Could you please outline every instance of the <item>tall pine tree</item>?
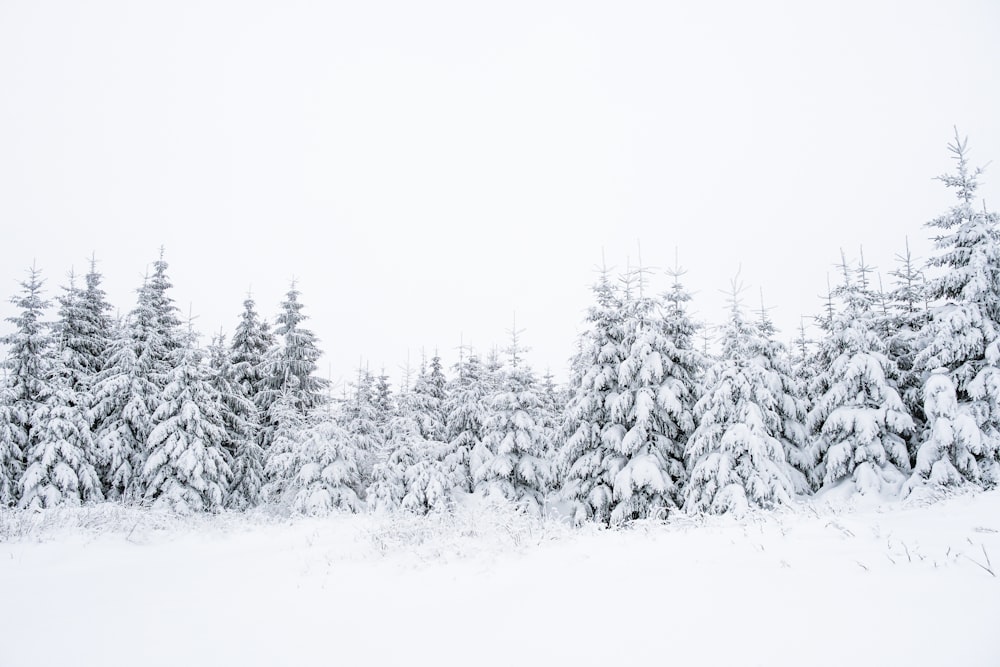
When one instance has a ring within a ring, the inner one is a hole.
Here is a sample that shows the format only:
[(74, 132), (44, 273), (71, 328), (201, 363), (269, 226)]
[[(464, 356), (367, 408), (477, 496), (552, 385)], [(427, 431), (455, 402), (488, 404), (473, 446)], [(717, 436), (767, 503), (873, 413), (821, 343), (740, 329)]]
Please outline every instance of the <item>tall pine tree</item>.
[(957, 131), (955, 141), (948, 147), (956, 162), (957, 172), (938, 177), (946, 186), (955, 190), (958, 201), (949, 211), (928, 223), (938, 234), (934, 240), (939, 253), (928, 261), (929, 266), (944, 271), (928, 282), (927, 297), (935, 303), (928, 326), (926, 344), (915, 360), (916, 368), (926, 375), (939, 368), (946, 369), (955, 388), (959, 405), (967, 407), (981, 430), (980, 444), (974, 455), (976, 465), (960, 469), (967, 480), (986, 486), (994, 486), (1000, 479), (1000, 320), (1000, 226), (997, 214), (980, 208), (975, 200), (982, 170), (969, 168), (967, 141), (959, 138)]

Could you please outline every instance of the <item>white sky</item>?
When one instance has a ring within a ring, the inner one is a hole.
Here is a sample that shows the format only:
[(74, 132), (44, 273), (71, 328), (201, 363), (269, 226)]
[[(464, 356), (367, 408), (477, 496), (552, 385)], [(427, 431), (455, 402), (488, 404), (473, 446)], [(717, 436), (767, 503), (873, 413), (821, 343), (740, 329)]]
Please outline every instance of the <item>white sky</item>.
[[(374, 2), (183, 0), (167, 2), (0, 0), (0, 297), (12, 295), (33, 258), (45, 272), (52, 297), (71, 265), (81, 271), (96, 250), (114, 305), (127, 312), (147, 265), (165, 244), (177, 304), (196, 313), (201, 332), (233, 328), (250, 285), (262, 312), (271, 317), (294, 275), (335, 377), (350, 377), (362, 357), (397, 378), (408, 353), (438, 346), (450, 365), (460, 336), (481, 348), (504, 341), (515, 309), (535, 366), (564, 376), (602, 252), (621, 269), (640, 239), (644, 264), (665, 267), (678, 247), (700, 318), (721, 320), (724, 288), (739, 266), (753, 294), (761, 287), (788, 339), (801, 313), (814, 314), (840, 246), (888, 271), (907, 234), (919, 255), (928, 255), (924, 223), (951, 203), (950, 194), (930, 178), (951, 168), (945, 148), (955, 123), (970, 139), (975, 162), (1000, 159), (1000, 99), (995, 86), (1000, 57), (1000, 5), (994, 2), (803, 3), (527, 2)], [(1000, 205), (1000, 165), (988, 172), (983, 196)], [(0, 317), (14, 312), (4, 299)]]

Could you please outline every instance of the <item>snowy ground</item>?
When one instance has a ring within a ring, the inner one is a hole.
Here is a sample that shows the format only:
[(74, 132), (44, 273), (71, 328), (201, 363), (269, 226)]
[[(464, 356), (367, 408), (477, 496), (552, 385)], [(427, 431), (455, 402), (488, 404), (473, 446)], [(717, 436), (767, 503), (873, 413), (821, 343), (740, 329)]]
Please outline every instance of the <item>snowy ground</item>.
[(498, 512), (465, 512), (448, 519), (335, 516), (323, 519), (289, 519), (261, 514), (183, 519), (111, 506), (33, 514), (0, 512), (0, 665), (401, 665), (630, 665), (1000, 665), (1000, 580), (986, 569), (1000, 574), (1000, 492), (956, 496), (927, 507), (917, 503), (869, 508), (834, 508), (818, 501), (741, 522), (729, 519), (679, 520), (618, 531), (568, 528), (557, 522), (538, 522)]

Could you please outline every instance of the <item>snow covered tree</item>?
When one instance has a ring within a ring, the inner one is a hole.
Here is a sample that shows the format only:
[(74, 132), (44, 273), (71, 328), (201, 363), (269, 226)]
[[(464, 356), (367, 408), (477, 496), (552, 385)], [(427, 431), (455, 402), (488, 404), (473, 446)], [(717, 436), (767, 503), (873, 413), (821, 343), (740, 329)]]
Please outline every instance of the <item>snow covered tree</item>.
[(386, 446), (389, 451), (387, 458), (375, 466), (373, 473), (373, 481), (367, 493), (368, 507), (373, 510), (382, 512), (400, 509), (419, 514), (446, 509), (451, 503), (450, 481), (435, 457), (432, 446), (421, 435), (419, 425), (413, 418), (401, 416), (391, 419), (389, 439)]
[(94, 353), (97, 341), (91, 340), (87, 329), (87, 315), (83, 313), (83, 297), (71, 273), (69, 286), (60, 297), (59, 318), (54, 327), (56, 335), (40, 393), (40, 401), (30, 416), (31, 427), (25, 451), (26, 465), (20, 484), (21, 492), (20, 507), (43, 508), (61, 505), (78, 505), (82, 502), (103, 499), (102, 486), (95, 467), (98, 457), (91, 430), (90, 416), (92, 369), (102, 362)]
[(137, 304), (124, 323), (119, 326), (110, 345), (106, 362), (95, 383), (93, 417), (98, 426), (97, 435), (106, 495), (114, 499), (137, 500), (145, 496), (141, 473), (145, 464), (148, 442), (153, 426), (153, 416), (160, 404), (163, 392), (173, 375), (178, 352), (184, 348), (180, 334), (180, 322), (176, 306), (168, 293), (171, 285), (166, 273), (168, 267), (161, 248), (160, 258), (153, 265), (153, 275), (147, 278), (139, 289)]
[(859, 281), (853, 281), (845, 259), (842, 264), (844, 283), (836, 293), (844, 302), (844, 309), (832, 317), (827, 335), (821, 343), (821, 356), (831, 361), (828, 370), (819, 374), (814, 381), (812, 392), (817, 397), (807, 419), (807, 425), (815, 439), (820, 459), (818, 470), (825, 488), (845, 483), (852, 484), (854, 490), (862, 494), (895, 492), (909, 470), (909, 460), (904, 438), (915, 426), (897, 392), (895, 382), (898, 371), (888, 356), (886, 345), (875, 330), (872, 308), (876, 296)]
[(789, 468), (788, 476), (796, 493), (809, 493), (821, 484), (817, 474), (817, 453), (810, 440), (806, 425), (809, 408), (805, 383), (799, 378), (792, 355), (786, 346), (776, 339), (777, 330), (764, 307), (763, 297), (757, 325), (757, 337), (750, 340), (757, 359), (765, 371), (766, 386), (772, 401), (761, 401), (770, 407), (769, 423), (781, 424), (772, 434), (781, 441)]
[(142, 359), (137, 351), (138, 335), (135, 319), (120, 327), (110, 346), (106, 366), (97, 377), (94, 389), (94, 416), (99, 425), (95, 433), (99, 455), (101, 475), (106, 495), (111, 499), (135, 500), (140, 498), (138, 475), (144, 460), (145, 447), (152, 425), (152, 415), (158, 405), (160, 388), (151, 380), (148, 357)]
[(373, 398), (373, 407), (375, 411), (375, 421), (380, 433), (380, 441), (388, 439), (389, 424), (396, 412), (396, 403), (388, 377), (383, 367), (382, 371), (375, 379)]
[(274, 455), (269, 464), (273, 474), (284, 479), (283, 501), (290, 503), (292, 510), (301, 514), (320, 515), (335, 510), (360, 511), (362, 504), (359, 494), (362, 484), (355, 446), (349, 433), (331, 419), (322, 419), (300, 433), (290, 450)]
[(362, 478), (367, 482), (370, 478), (375, 460), (382, 456), (384, 444), (375, 406), (374, 379), (370, 372), (364, 367), (359, 367), (357, 380), (354, 384), (353, 396), (342, 404), (339, 422), (351, 437), (352, 445), (357, 452), (357, 461)]
[(300, 294), (294, 280), (282, 304), (275, 331), (279, 342), (270, 351), (264, 367), (263, 390), (256, 395), (257, 405), (261, 413), (262, 435), (262, 446), (266, 450), (273, 440), (276, 421), (271, 409), (275, 401), (284, 394), (289, 394), (296, 409), (304, 416), (326, 402), (325, 392), (330, 382), (315, 375), (317, 368), (317, 361), (321, 355), (318, 345), (318, 339), (312, 331), (302, 326), (307, 317), (302, 312), (303, 306), (299, 301)]
[(153, 273), (139, 290), (139, 305), (133, 313), (137, 325), (133, 330), (139, 344), (139, 357), (148, 359), (144, 365), (149, 368), (153, 382), (162, 390), (168, 382), (174, 368), (176, 352), (184, 347), (181, 322), (178, 309), (168, 291), (173, 286), (167, 274), (168, 265), (164, 259), (164, 251), (161, 247), (158, 260), (153, 263)]
[(260, 503), (264, 464), (263, 451), (258, 442), (258, 414), (255, 405), (244, 392), (245, 384), (237, 381), (234, 367), (222, 333), (213, 339), (209, 349), (209, 382), (219, 398), (218, 408), (224, 428), (223, 448), (231, 465), (232, 479), (225, 498), (225, 506), (236, 509), (245, 509)]
[(440, 357), (436, 354), (432, 357), (429, 371), (422, 362), (413, 387), (407, 394), (406, 401), (409, 416), (416, 420), (425, 439), (439, 442), (445, 439), (445, 427), (444, 408), (446, 379), (443, 373)]
[(73, 372), (58, 358), (52, 366), (43, 391), (42, 401), (31, 417), (32, 428), (26, 451), (26, 467), (20, 483), (21, 491), (19, 506), (23, 508), (46, 508), (64, 505), (78, 505), (82, 502), (103, 499), (101, 483), (94, 465), (94, 446), (88, 415), (78, 391), (73, 388)]
[(954, 385), (946, 369), (939, 369), (930, 375), (924, 385), (925, 399), (924, 411), (927, 421), (927, 426), (911, 477), (904, 485), (902, 494), (907, 495), (918, 488), (926, 486), (958, 486), (969, 482), (981, 483), (979, 465), (976, 458), (982, 454), (983, 437), (979, 426), (967, 406), (959, 406)]
[(695, 327), (686, 314), (684, 304), (688, 297), (680, 282), (683, 271), (674, 269), (674, 282), (666, 297), (662, 315), (659, 300), (644, 295), (642, 269), (637, 274), (637, 296), (625, 302), (625, 335), (622, 348), (625, 353), (618, 370), (616, 392), (610, 402), (610, 424), (602, 436), (613, 452), (614, 496), (616, 504), (610, 518), (613, 523), (658, 516), (667, 509), (681, 506), (686, 475), (684, 450), (688, 439), (694, 428), (693, 407), (699, 393), (700, 380), (703, 373), (701, 357), (692, 346)]
[(27, 415), (23, 413), (23, 406), (19, 406), (15, 398), (15, 393), (3, 378), (0, 382), (0, 507), (8, 507), (14, 505), (18, 498), (18, 487), (24, 468), (24, 450), (27, 444), (27, 434), (24, 427), (28, 420)]
[(488, 399), (488, 415), (483, 427), (482, 440), (469, 457), (475, 492), (489, 499), (511, 502), (520, 509), (536, 514), (540, 514), (552, 477), (551, 467), (544, 456), (546, 448), (541, 401), (537, 393), (536, 382), (531, 370), (520, 361), (519, 355), (522, 351), (515, 335), (510, 349), (511, 363), (500, 375), (501, 385)]
[[(558, 476), (558, 468), (555, 464), (560, 425), (565, 407), (565, 395), (557, 384), (551, 369), (547, 369), (539, 385), (539, 398), (541, 402), (542, 427), (544, 432), (545, 451), (544, 456), (552, 465), (552, 474)], [(553, 478), (553, 485), (558, 485), (558, 480)]]
[(475, 352), (470, 351), (468, 358), (462, 361), (443, 406), (446, 425), (445, 443), (441, 455), (443, 467), (450, 480), (450, 487), (470, 493), (473, 489), (470, 467), (470, 455), (482, 442), (487, 412), (488, 388), (485, 382), (482, 364)]
[(256, 404), (257, 395), (264, 390), (267, 355), (275, 343), (267, 322), (259, 318), (254, 300), (249, 295), (243, 302), (244, 309), (230, 344), (229, 361), (231, 381), (241, 387), (244, 396)]
[(812, 354), (812, 345), (816, 342), (807, 336), (804, 318), (800, 318), (800, 322), (796, 338), (792, 341), (791, 357), (792, 367), (795, 378), (806, 389), (812, 380), (813, 372), (811, 364)]
[(175, 364), (168, 375), (159, 405), (153, 414), (148, 443), (148, 453), (141, 472), (145, 501), (154, 507), (169, 509), (179, 513), (221, 509), (229, 486), (231, 471), (224, 448), (226, 433), (223, 417), (220, 413), (220, 396), (210, 382), (209, 373), (201, 363), (201, 351), (196, 348), (192, 332), (183, 347), (174, 351)]
[(956, 391), (958, 403), (969, 410), (982, 432), (979, 452), (975, 457), (978, 471), (972, 475), (985, 486), (994, 486), (1000, 478), (1000, 318), (1000, 219), (996, 213), (979, 209), (974, 201), (982, 169), (969, 169), (967, 141), (959, 138), (956, 130), (956, 140), (948, 146), (957, 164), (957, 173), (938, 177), (947, 186), (956, 190), (958, 201), (948, 212), (927, 224), (939, 231), (934, 241), (939, 253), (928, 261), (930, 267), (945, 270), (927, 284), (927, 297), (935, 303), (926, 332), (926, 343), (915, 359), (916, 368), (926, 374), (940, 367), (947, 369)]
[(734, 280), (730, 317), (722, 333), (722, 356), (709, 373), (707, 391), (695, 406), (698, 424), (687, 445), (687, 454), (691, 467), (690, 481), (686, 491), (685, 509), (690, 513), (743, 514), (750, 508), (769, 508), (789, 502), (795, 491), (786, 457), (786, 432), (791, 428), (793, 437), (804, 438), (803, 426), (804, 406), (798, 399), (789, 363), (783, 357), (781, 347), (769, 339), (775, 329), (762, 308), (762, 320), (756, 327), (744, 319), (739, 300), (739, 287)]
[(907, 441), (911, 461), (915, 460), (918, 443), (924, 421), (921, 380), (922, 373), (915, 365), (916, 354), (925, 346), (924, 335), (928, 316), (924, 292), (925, 280), (923, 274), (911, 252), (907, 240), (904, 252), (896, 255), (897, 267), (889, 273), (893, 280), (893, 285), (887, 296), (889, 311), (886, 323), (888, 354), (899, 370), (898, 391), (915, 424), (915, 429)]
[[(269, 388), (282, 390), (291, 388), (298, 407), (304, 414), (325, 403), (328, 381), (315, 375), (317, 368), (317, 361), (321, 355), (318, 345), (318, 340), (311, 330), (305, 328), (301, 325), (307, 318), (302, 312), (303, 306), (298, 300), (300, 293), (293, 282), (281, 306), (282, 310), (278, 317), (275, 332), (280, 341), (267, 366), (268, 383)], [(292, 375), (298, 380), (293, 387), (289, 385)]]
[(9, 300), (19, 309), (18, 315), (6, 318), (16, 329), (3, 337), (0, 342), (9, 346), (6, 364), (7, 387), (11, 397), (11, 407), (4, 416), (11, 420), (4, 428), (10, 430), (13, 436), (12, 441), (21, 441), (27, 446), (31, 441), (34, 425), (32, 417), (44, 401), (51, 364), (51, 337), (48, 324), (43, 320), (49, 304), (42, 296), (44, 282), (41, 277), (41, 271), (32, 266), (28, 271), (28, 278), (21, 282), (22, 292)]
[[(300, 412), (296, 404), (297, 400), (293, 387), (288, 387), (271, 405), (269, 411), (273, 426), (271, 445), (264, 451), (265, 463), (265, 484), (263, 488), (263, 494), (266, 499), (277, 501), (288, 501), (287, 492), (298, 472), (294, 467), (295, 460), (294, 453), (300, 442), (309, 423), (307, 417)], [(290, 384), (294, 384), (298, 379), (293, 379)]]
[[(82, 289), (76, 285), (75, 276), (71, 273), (68, 286), (63, 288), (63, 293), (59, 298), (59, 315), (54, 331), (56, 342), (66, 370), (71, 374), (71, 388), (88, 399), (97, 376), (104, 367), (113, 333), (113, 323), (110, 314), (112, 307), (107, 301), (105, 291), (100, 287), (103, 277), (96, 269), (96, 259), (91, 259), (90, 269), (85, 278), (85, 285)], [(85, 404), (90, 407), (91, 400), (86, 400)]]
[(558, 459), (562, 481), (561, 496), (573, 504), (574, 519), (578, 524), (589, 519), (608, 523), (613, 509), (613, 477), (610, 467), (612, 455), (604, 440), (604, 433), (611, 421), (609, 405), (616, 395), (618, 370), (624, 355), (625, 325), (621, 297), (609, 278), (608, 270), (602, 268), (599, 278), (592, 288), (596, 302), (588, 310), (588, 330), (580, 338), (580, 346), (572, 364), (570, 396), (561, 427)]

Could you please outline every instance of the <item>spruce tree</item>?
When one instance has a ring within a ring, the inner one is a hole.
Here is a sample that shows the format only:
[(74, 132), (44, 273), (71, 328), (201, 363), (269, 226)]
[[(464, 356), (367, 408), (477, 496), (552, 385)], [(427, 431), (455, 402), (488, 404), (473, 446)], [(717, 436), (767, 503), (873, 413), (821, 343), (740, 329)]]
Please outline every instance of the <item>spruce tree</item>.
[(418, 423), (413, 418), (400, 416), (391, 420), (389, 438), (385, 447), (390, 451), (385, 460), (376, 465), (373, 472), (373, 481), (367, 493), (368, 508), (380, 512), (400, 509), (419, 514), (447, 509), (451, 503), (450, 481), (435, 457), (432, 446), (422, 436)]
[(282, 303), (275, 330), (277, 343), (269, 352), (263, 368), (262, 390), (256, 396), (257, 405), (261, 415), (261, 444), (265, 451), (271, 446), (277, 426), (277, 420), (272, 408), (276, 400), (284, 395), (291, 400), (295, 409), (304, 416), (325, 403), (328, 381), (315, 375), (317, 368), (317, 361), (321, 355), (316, 335), (302, 324), (308, 317), (302, 313), (303, 306), (299, 300), (300, 293), (294, 280)]
[(80, 343), (78, 347), (85, 369), (92, 379), (103, 370), (114, 332), (113, 306), (108, 302), (106, 294), (102, 287), (103, 276), (97, 269), (96, 258), (92, 256), (89, 270), (85, 277), (85, 286), (81, 293), (81, 307), (79, 311), (79, 321), (77, 325), (80, 336)]
[(52, 364), (44, 389), (41, 403), (31, 416), (32, 428), (26, 451), (26, 467), (20, 483), (21, 488), (20, 507), (33, 509), (77, 504), (103, 499), (101, 483), (94, 465), (94, 445), (87, 411), (83, 404), (85, 400), (72, 386), (74, 374), (62, 358), (57, 357)]
[(230, 374), (232, 382), (240, 386), (244, 395), (256, 404), (258, 395), (265, 389), (267, 355), (274, 344), (274, 338), (266, 321), (262, 320), (257, 313), (254, 300), (248, 295), (243, 304), (244, 308), (230, 344), (229, 357)]
[(925, 344), (925, 335), (928, 316), (924, 293), (925, 281), (923, 273), (911, 251), (907, 240), (904, 252), (896, 255), (896, 268), (889, 273), (893, 280), (893, 285), (887, 296), (889, 311), (886, 324), (889, 356), (899, 369), (898, 389), (905, 406), (915, 421), (915, 429), (907, 440), (911, 461), (916, 461), (916, 454), (925, 419), (923, 409), (921, 372), (915, 363), (916, 356)]
[(488, 388), (484, 379), (484, 370), (477, 354), (471, 350), (468, 357), (461, 362), (444, 405), (446, 428), (445, 443), (441, 452), (442, 465), (451, 487), (466, 492), (472, 492), (473, 486), (470, 464), (471, 453), (481, 444), (487, 415)]
[(102, 486), (95, 467), (98, 462), (97, 452), (92, 433), (90, 416), (92, 372), (93, 364), (101, 362), (92, 358), (82, 310), (82, 296), (71, 273), (69, 285), (59, 299), (59, 318), (54, 327), (56, 333), (47, 367), (39, 403), (30, 417), (32, 427), (25, 452), (26, 466), (21, 482), (21, 507), (42, 508), (63, 505), (78, 505), (82, 502), (103, 499)]
[(489, 499), (510, 502), (520, 509), (539, 515), (553, 477), (549, 463), (545, 458), (545, 433), (542, 426), (542, 407), (533, 373), (521, 360), (519, 355), (525, 350), (519, 347), (517, 331), (513, 329), (509, 365), (499, 376), (500, 383), (488, 400), (488, 411), (481, 443), (470, 453), (470, 466), (475, 492)]
[(693, 408), (698, 395), (703, 368), (702, 356), (693, 348), (693, 338), (696, 328), (687, 316), (684, 304), (689, 298), (680, 281), (683, 271), (673, 270), (674, 281), (662, 307), (659, 300), (645, 295), (644, 277), (641, 268), (635, 276), (637, 295), (629, 299), (626, 292), (623, 349), (624, 355), (618, 370), (616, 392), (610, 403), (610, 423), (602, 437), (612, 450), (611, 469), (613, 476), (615, 506), (610, 518), (613, 524), (637, 519), (660, 516), (664, 512), (681, 505), (686, 477), (684, 451), (688, 438), (694, 429)]
[[(307, 318), (302, 312), (303, 306), (299, 301), (300, 294), (294, 280), (282, 303), (275, 330), (279, 342), (268, 363), (268, 389), (281, 391), (291, 389), (298, 408), (304, 415), (324, 403), (328, 381), (315, 375), (317, 368), (317, 361), (321, 355), (318, 345), (318, 340), (312, 331), (301, 326)], [(289, 383), (293, 375), (297, 381), (294, 386)]]
[(221, 509), (229, 486), (231, 471), (224, 448), (226, 431), (220, 408), (221, 398), (211, 383), (209, 371), (201, 364), (202, 353), (195, 345), (193, 333), (189, 333), (185, 346), (174, 351), (175, 363), (168, 375), (158, 406), (152, 416), (152, 426), (148, 439), (148, 455), (145, 459), (141, 474), (145, 502), (157, 508), (169, 509), (179, 513)]
[(0, 341), (8, 347), (8, 356), (5, 364), (8, 390), (11, 396), (11, 408), (6, 411), (6, 417), (10, 420), (5, 428), (17, 434), (10, 440), (23, 442), (26, 448), (32, 441), (34, 426), (32, 418), (37, 409), (41, 407), (46, 395), (47, 379), (51, 369), (51, 337), (48, 324), (43, 319), (50, 303), (42, 297), (44, 284), (40, 271), (33, 266), (28, 271), (28, 276), (21, 284), (22, 292), (9, 300), (19, 309), (18, 315), (6, 318), (15, 327), (13, 332), (4, 336)]
[(874, 293), (865, 287), (863, 270), (853, 271), (861, 277), (855, 281), (845, 259), (842, 263), (844, 282), (836, 294), (844, 303), (843, 311), (835, 313), (829, 324), (829, 332), (821, 344), (821, 356), (831, 360), (828, 370), (818, 375), (813, 384), (813, 393), (817, 398), (808, 416), (807, 425), (815, 439), (820, 460), (818, 470), (825, 488), (847, 483), (861, 494), (895, 492), (909, 470), (909, 460), (904, 438), (915, 427), (894, 385), (899, 372), (887, 354), (887, 346), (875, 329), (873, 311)]
[(756, 326), (745, 320), (739, 301), (739, 288), (734, 280), (729, 321), (722, 331), (722, 356), (709, 373), (707, 391), (695, 406), (698, 425), (688, 442), (687, 454), (691, 467), (690, 481), (686, 493), (685, 509), (690, 513), (726, 513), (743, 514), (750, 508), (769, 508), (789, 502), (795, 491), (786, 457), (787, 419), (800, 419), (804, 410), (796, 409), (790, 373), (769, 338), (775, 331), (763, 308), (761, 322)]
[(229, 349), (225, 345), (224, 335), (220, 332), (213, 340), (209, 348), (209, 382), (219, 398), (218, 408), (224, 427), (223, 448), (230, 463), (232, 476), (225, 500), (226, 507), (237, 509), (245, 509), (260, 503), (263, 480), (263, 452), (258, 442), (258, 416), (256, 406), (245, 393), (244, 384), (237, 380)]
[(357, 453), (350, 435), (332, 419), (322, 419), (300, 432), (289, 450), (275, 455), (270, 461), (269, 465), (272, 475), (283, 480), (283, 496), (294, 512), (311, 515), (322, 515), (334, 510), (357, 512), (363, 507), (360, 497), (362, 482)]
[(618, 370), (624, 355), (625, 324), (621, 297), (610, 279), (606, 268), (602, 268), (599, 278), (592, 288), (595, 302), (588, 310), (588, 329), (580, 338), (580, 344), (572, 363), (570, 396), (560, 430), (558, 460), (562, 481), (561, 496), (572, 504), (574, 522), (579, 523), (589, 519), (608, 524), (613, 508), (613, 478), (609, 465), (612, 454), (604, 441), (604, 431), (611, 422), (609, 404), (616, 394)]
[(99, 425), (95, 433), (101, 466), (102, 480), (106, 495), (112, 499), (132, 501), (141, 498), (138, 475), (144, 460), (145, 446), (151, 429), (152, 415), (158, 405), (160, 390), (152, 380), (147, 358), (141, 360), (137, 350), (137, 343), (140, 332), (136, 330), (136, 320), (131, 319), (121, 325), (111, 342), (105, 367), (97, 377), (94, 389), (94, 419)]
[(29, 420), (22, 407), (16, 402), (14, 392), (4, 377), (0, 382), (0, 507), (13, 506), (19, 498), (18, 487), (24, 468), (24, 450), (27, 444), (27, 434), (23, 426)]
[[(294, 469), (295, 459), (295, 452), (309, 423), (308, 418), (299, 411), (293, 386), (289, 386), (270, 406), (269, 413), (273, 429), (270, 447), (264, 450), (265, 470), (265, 484), (263, 488), (263, 495), (265, 499), (287, 504), (292, 500), (288, 494), (298, 470)], [(294, 385), (298, 381), (293, 377), (289, 385)]]
[(981, 430), (981, 444), (974, 469), (970, 470), (968, 478), (986, 486), (994, 486), (1000, 478), (1000, 317), (1000, 216), (976, 205), (975, 198), (982, 169), (969, 168), (967, 141), (959, 138), (956, 130), (956, 139), (949, 147), (957, 166), (957, 173), (938, 177), (947, 187), (955, 189), (958, 201), (949, 211), (930, 222), (928, 226), (938, 231), (934, 241), (938, 253), (929, 260), (929, 267), (944, 271), (927, 283), (927, 297), (935, 303), (927, 329), (925, 345), (915, 359), (915, 367), (926, 375), (939, 368), (946, 368), (956, 390), (958, 405), (967, 407)]
[(149, 438), (153, 427), (154, 413), (158, 408), (164, 391), (174, 372), (178, 351), (184, 349), (180, 334), (180, 322), (177, 309), (168, 293), (171, 285), (166, 272), (168, 267), (161, 248), (160, 257), (153, 265), (153, 274), (145, 279), (138, 291), (137, 305), (119, 327), (109, 347), (107, 361), (95, 381), (93, 416), (98, 429), (96, 434), (102, 462), (102, 474), (107, 495), (114, 499), (137, 500), (147, 495), (141, 473), (145, 465)]
[(806, 424), (809, 408), (806, 385), (799, 377), (792, 354), (788, 348), (776, 338), (777, 330), (764, 307), (763, 297), (757, 325), (757, 337), (752, 339), (756, 356), (765, 373), (766, 388), (771, 398), (767, 404), (771, 412), (769, 419), (771, 423), (781, 424), (771, 433), (782, 443), (788, 468), (788, 476), (796, 493), (803, 494), (818, 488), (820, 481), (817, 474), (817, 453), (810, 440)]
[(980, 469), (977, 459), (983, 452), (983, 442), (982, 433), (968, 406), (959, 406), (954, 385), (946, 369), (941, 368), (930, 375), (924, 385), (925, 399), (924, 409), (927, 425), (917, 456), (912, 475), (903, 486), (903, 494), (907, 495), (916, 489), (927, 486), (934, 487), (958, 486), (971, 482), (980, 482)]
[(413, 387), (408, 393), (406, 401), (409, 415), (417, 421), (422, 435), (425, 439), (437, 442), (443, 441), (445, 437), (445, 426), (444, 409), (446, 380), (442, 369), (440, 357), (436, 354), (432, 357), (429, 371), (422, 362)]
[(396, 400), (393, 394), (389, 379), (383, 368), (381, 373), (375, 379), (373, 399), (373, 407), (375, 411), (375, 421), (380, 433), (380, 440), (384, 441), (388, 438), (390, 421), (396, 413)]
[(366, 367), (358, 367), (358, 377), (353, 386), (353, 395), (342, 404), (339, 422), (351, 438), (352, 446), (356, 451), (360, 474), (365, 483), (370, 480), (373, 466), (376, 461), (384, 456), (384, 446), (383, 435), (378, 423), (378, 416), (374, 402), (375, 398), (374, 378)]

